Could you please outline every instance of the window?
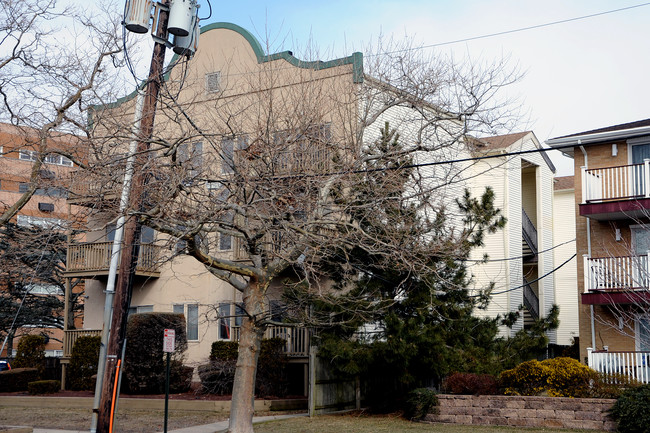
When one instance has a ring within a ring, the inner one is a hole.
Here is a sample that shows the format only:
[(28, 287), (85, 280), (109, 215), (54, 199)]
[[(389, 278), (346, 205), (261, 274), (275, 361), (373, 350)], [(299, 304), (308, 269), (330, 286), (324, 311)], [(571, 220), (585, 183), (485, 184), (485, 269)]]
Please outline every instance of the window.
[(187, 304), (187, 340), (198, 340), (198, 324), (199, 320), (198, 308), (198, 304)]
[[(219, 244), (219, 249), (223, 251), (232, 250), (232, 236), (224, 233), (220, 233)], [(222, 218), (222, 222), (228, 223), (232, 223), (234, 219), (234, 214), (231, 212), (227, 212)], [(224, 228), (228, 228), (227, 224), (226, 224)]]
[(636, 343), (638, 351), (650, 351), (650, 318), (646, 317), (640, 317), (637, 321)]
[(276, 322), (281, 322), (285, 315), (286, 306), (285, 306), (284, 302), (277, 300), (271, 300), (269, 304), (271, 319)]
[(63, 228), (65, 224), (65, 221), (60, 219), (54, 218), (35, 217), (26, 215), (17, 215), (17, 225), (23, 227), (37, 227), (49, 229), (54, 228)]
[(44, 212), (49, 212), (47, 213), (54, 212), (55, 207), (53, 203), (40, 202), (39, 201), (38, 206), (39, 211)]
[(45, 188), (37, 188), (34, 194), (37, 195), (51, 197), (57, 197), (68, 198), (68, 192), (65, 188), (61, 187), (47, 187)]
[[(198, 308), (198, 304), (173, 304), (173, 312), (177, 314), (184, 314), (186, 319), (186, 330), (187, 340), (193, 341), (197, 341), (199, 333), (198, 332), (199, 317)], [(185, 307), (187, 307), (187, 311), (185, 311)]]
[(154, 311), (153, 306), (154, 305), (146, 305), (142, 306), (134, 306), (129, 308), (128, 313), (130, 315), (136, 313), (150, 313)]
[(29, 189), (29, 183), (21, 182), (19, 184), (19, 193), (26, 193)]
[(48, 154), (45, 158), (45, 163), (64, 166), (71, 167), (73, 166), (73, 162), (68, 158), (62, 155), (56, 154)]
[[(140, 243), (143, 244), (150, 244), (154, 242), (155, 236), (155, 232), (152, 228), (145, 226), (141, 226)], [(115, 238), (116, 228), (116, 224), (108, 224), (106, 227), (106, 242), (113, 242)]]
[[(48, 164), (64, 166), (71, 167), (75, 164), (68, 158), (62, 155), (53, 153), (49, 153), (44, 157), (44, 162)], [(36, 161), (38, 158), (38, 152), (30, 150), (19, 150), (19, 159), (26, 161)]]
[(56, 295), (63, 295), (63, 291), (60, 286), (49, 284), (29, 284), (24, 286), (24, 290), (31, 294)]
[(235, 164), (235, 152), (247, 148), (247, 136), (240, 136), (238, 137), (222, 138), (221, 148), (222, 152), (221, 156), (222, 160), (222, 173), (229, 174), (234, 172)]
[(218, 339), (231, 340), (231, 334), (230, 330), (231, 324), (230, 325), (231, 318), (230, 309), (231, 303), (220, 303), (218, 307), (218, 314), (219, 334)]
[(217, 72), (208, 73), (205, 75), (205, 79), (206, 93), (210, 94), (211, 93), (215, 93), (221, 90), (221, 74), (218, 70)]
[(240, 327), (242, 325), (243, 319), (246, 314), (245, 315), (245, 310), (242, 303), (236, 303), (235, 306), (235, 311), (234, 326)]
[(197, 142), (195, 143), (185, 143), (178, 146), (177, 153), (177, 162), (183, 166), (187, 171), (190, 180), (201, 173), (203, 160), (202, 153), (202, 142)]
[(19, 158), (20, 160), (31, 161), (36, 161), (37, 159), (37, 152), (29, 150), (20, 150), (19, 153)]

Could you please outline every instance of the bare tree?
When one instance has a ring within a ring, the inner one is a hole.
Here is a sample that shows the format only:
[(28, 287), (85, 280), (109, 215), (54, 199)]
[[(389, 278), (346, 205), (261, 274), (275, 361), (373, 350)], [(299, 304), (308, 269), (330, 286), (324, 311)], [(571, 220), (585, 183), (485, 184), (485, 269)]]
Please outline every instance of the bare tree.
[[(111, 99), (110, 93), (114, 88), (117, 69), (121, 62), (118, 56), (122, 49), (119, 22), (111, 17), (118, 16), (106, 9), (104, 14), (88, 14), (73, 7), (59, 8), (54, 0), (42, 2), (31, 0), (1, 0), (0, 5), (0, 98), (2, 106), (0, 121), (11, 124), (2, 130), (11, 136), (0, 143), (0, 160), (0, 170), (5, 176), (18, 175), (25, 178), (27, 187), (9, 200), (0, 200), (0, 227), (12, 220), (30, 200), (39, 187), (51, 187), (58, 173), (46, 165), (62, 159), (70, 163), (82, 164), (86, 158), (83, 141), (87, 131), (87, 108), (92, 104)], [(20, 173), (12, 173), (15, 169), (14, 159), (31, 162), (28, 169), (23, 166)], [(53, 26), (53, 21), (65, 26), (65, 30)], [(59, 178), (57, 186), (66, 187), (65, 182)], [(74, 137), (64, 133), (75, 133)]]
[[(220, 47), (218, 38), (229, 28), (202, 33), (202, 49), (189, 63), (180, 58), (163, 86), (155, 133), (148, 156), (140, 159), (136, 170), (147, 172), (144, 208), (127, 211), (142, 223), (168, 236), (169, 258), (178, 250), (200, 261), (211, 274), (233, 286), (241, 295), (243, 316), (230, 419), (230, 432), (252, 432), (254, 386), (261, 339), (267, 326), (276, 323), (268, 307), (268, 298), (280, 299), (285, 288), (300, 286), (310, 297), (337, 302), (332, 293), (345, 294), (345, 283), (337, 290), (320, 270), (324, 256), (334, 254), (343, 258), (352, 247), (363, 249), (412, 275), (427, 269), (426, 253), (455, 257), (461, 238), (472, 234), (452, 225), (459, 222), (455, 199), (461, 195), (466, 164), (453, 162), (470, 152), (466, 138), (500, 128), (511, 119), (506, 107), (493, 103), (496, 91), (517, 78), (500, 63), (486, 69), (468, 65), (461, 68), (450, 58), (426, 58), (410, 46), (383, 48), (364, 66), (361, 53), (329, 62), (301, 62), (287, 52), (268, 57), (250, 39), (238, 38), (231, 46)], [(132, 99), (115, 106), (98, 108), (93, 116), (96, 126), (88, 170), (102, 180), (98, 198), (106, 197), (121, 172), (134, 109)], [(363, 220), (376, 218), (376, 208), (390, 208), (390, 202), (411, 203), (424, 222), (416, 227), (405, 227), (390, 236), (373, 232)], [(378, 139), (386, 123), (401, 136), (401, 147), (381, 150), (370, 145)], [(440, 242), (430, 242), (440, 230), (440, 215), (447, 214), (451, 223)], [(365, 182), (373, 191), (354, 192), (359, 182)], [(381, 173), (368, 182), (367, 173)], [(295, 320), (307, 320), (310, 316), (302, 314)], [(409, 172), (401, 161), (408, 161)]]

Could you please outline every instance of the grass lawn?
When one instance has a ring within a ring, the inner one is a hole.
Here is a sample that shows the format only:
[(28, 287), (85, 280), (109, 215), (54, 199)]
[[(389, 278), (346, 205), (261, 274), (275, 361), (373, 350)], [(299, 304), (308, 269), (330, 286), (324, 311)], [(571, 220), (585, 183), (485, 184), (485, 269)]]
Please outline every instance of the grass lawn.
[(522, 431), (528, 433), (553, 432), (557, 433), (568, 432), (597, 432), (593, 430), (578, 430), (529, 428), (484, 426), (468, 426), (445, 424), (431, 424), (411, 422), (405, 420), (394, 415), (374, 416), (348, 414), (346, 415), (324, 415), (313, 418), (301, 417), (269, 422), (255, 425), (255, 433), (346, 433), (350, 432), (359, 433), (394, 433), (411, 432), (444, 433), (511, 433)]

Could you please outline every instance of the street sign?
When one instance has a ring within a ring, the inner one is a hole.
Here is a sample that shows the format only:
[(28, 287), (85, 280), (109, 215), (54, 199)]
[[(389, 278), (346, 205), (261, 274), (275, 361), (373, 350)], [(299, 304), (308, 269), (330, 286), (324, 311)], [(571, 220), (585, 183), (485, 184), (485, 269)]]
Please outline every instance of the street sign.
[(165, 329), (164, 331), (163, 348), (163, 352), (170, 353), (175, 351), (175, 330), (173, 329)]

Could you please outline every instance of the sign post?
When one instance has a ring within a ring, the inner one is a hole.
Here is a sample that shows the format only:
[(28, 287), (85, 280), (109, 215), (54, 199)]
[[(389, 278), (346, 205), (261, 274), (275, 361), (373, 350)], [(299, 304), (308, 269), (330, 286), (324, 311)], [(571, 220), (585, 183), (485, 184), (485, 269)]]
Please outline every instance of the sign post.
[(171, 353), (175, 351), (175, 329), (165, 329), (164, 332), (163, 346), (163, 350), (166, 354), (166, 375), (165, 394), (164, 417), (164, 433), (167, 433), (168, 409), (169, 390), (170, 374), (170, 357)]

